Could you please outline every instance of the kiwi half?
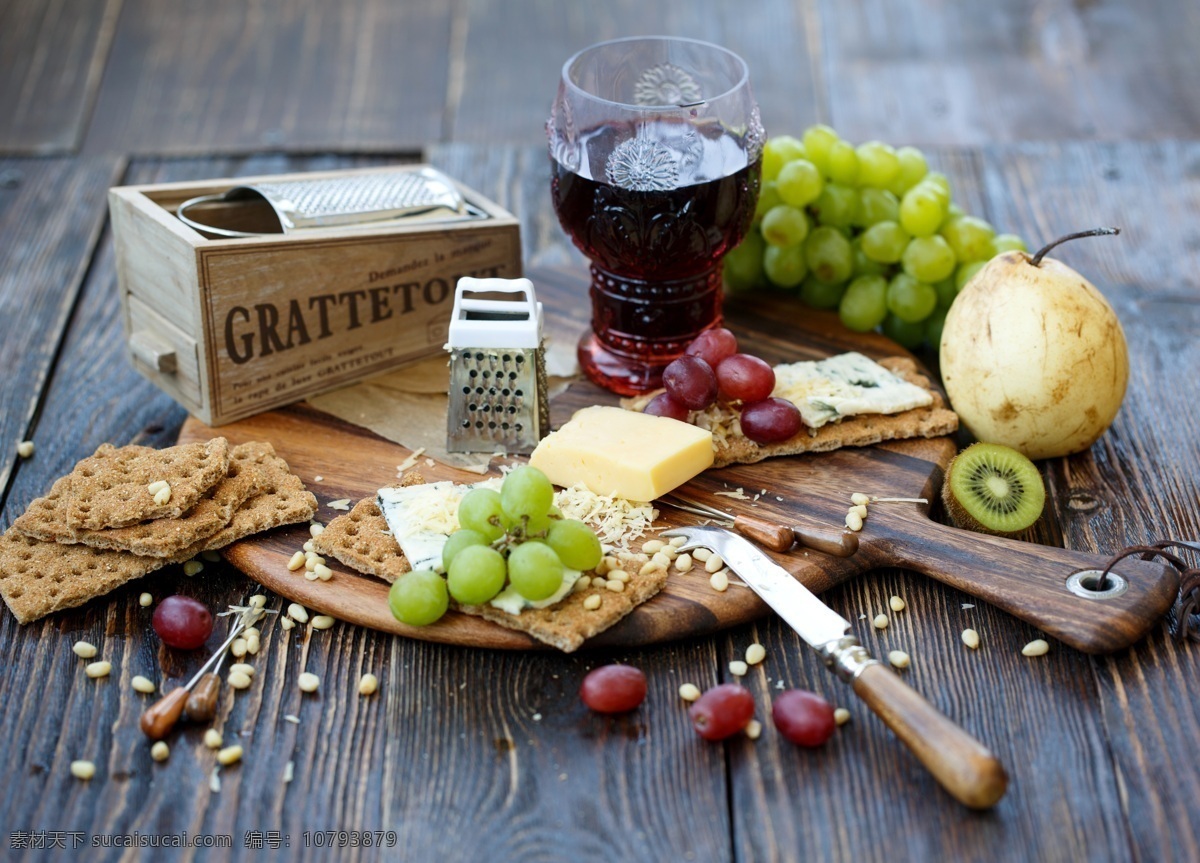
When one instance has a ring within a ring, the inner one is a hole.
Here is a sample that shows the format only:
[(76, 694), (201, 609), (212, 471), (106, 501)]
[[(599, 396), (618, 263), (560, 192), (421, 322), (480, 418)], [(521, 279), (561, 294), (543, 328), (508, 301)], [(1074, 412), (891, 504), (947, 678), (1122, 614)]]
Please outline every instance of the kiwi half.
[(956, 526), (978, 532), (1004, 536), (1018, 533), (1035, 523), (1043, 511), (1045, 500), (1045, 489), (1040, 473), (1029, 459), (1015, 450), (999, 444), (975, 443), (958, 454), (949, 464), (942, 490), (942, 497), (949, 515)]

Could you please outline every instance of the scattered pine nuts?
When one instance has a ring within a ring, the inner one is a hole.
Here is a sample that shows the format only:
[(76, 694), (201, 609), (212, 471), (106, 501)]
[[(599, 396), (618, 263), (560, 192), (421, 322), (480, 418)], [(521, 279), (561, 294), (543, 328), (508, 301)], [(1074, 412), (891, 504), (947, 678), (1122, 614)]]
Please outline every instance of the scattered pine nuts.
[(309, 618), (307, 610), (302, 606), (294, 602), (289, 604), (287, 611), (287, 616), (291, 618), (297, 622), (302, 624), (307, 622)]
[(378, 688), (378, 679), (374, 674), (368, 673), (361, 676), (358, 686), (358, 691), (360, 695), (367, 696), (374, 694)]
[(711, 575), (709, 581), (712, 588), (719, 592), (725, 592), (729, 586), (729, 581), (726, 569), (721, 569)]
[(847, 513), (845, 520), (845, 526), (852, 531), (861, 531), (863, 527), (863, 520), (857, 512), (852, 510)]
[(661, 551), (666, 543), (660, 540), (649, 540), (643, 544), (642, 549), (643, 552), (648, 555), (653, 555)]
[(766, 653), (765, 647), (761, 644), (756, 642), (751, 644), (746, 650), (745, 655), (745, 660), (748, 665), (756, 665), (760, 663), (765, 659)]
[(287, 565), (287, 570), (294, 572), (304, 567), (306, 558), (304, 551), (296, 551), (290, 559)]
[(850, 721), (851, 717), (850, 711), (848, 709), (839, 707), (834, 710), (834, 719), (837, 726), (843, 725)]
[(249, 598), (248, 606), (252, 608), (261, 609), (265, 606), (267, 599), (266, 594), (257, 594)]
[(241, 671), (231, 671), (228, 676), (227, 681), (230, 687), (236, 690), (244, 690), (250, 687), (252, 681), (249, 675)]
[(183, 571), (186, 576), (194, 576), (203, 570), (204, 566), (202, 562), (193, 559), (184, 563), (183, 567)]
[(968, 627), (962, 631), (961, 638), (964, 644), (971, 649), (978, 649), (980, 642), (980, 637), (977, 631)]
[(591, 583), (590, 577), (583, 575), (578, 578), (573, 586), (572, 591), (574, 593), (581, 593), (585, 591), (590, 587)]
[(741, 677), (746, 675), (748, 671), (748, 666), (746, 662), (739, 660), (734, 660), (729, 663), (728, 667), (731, 674), (738, 677)]
[(285, 784), (291, 783), (294, 778), (294, 760), (289, 760), (286, 765), (282, 779)]
[(906, 603), (903, 598), (893, 595), (889, 600), (889, 606), (893, 612), (900, 612), (906, 609)]
[(591, 579), (591, 586), (598, 589), (603, 589), (607, 583), (607, 579), (601, 576), (596, 576)]
[(70, 772), (75, 778), (86, 781), (94, 777), (96, 770), (94, 762), (83, 760), (71, 761), (70, 768)]
[(152, 759), (157, 762), (163, 762), (168, 759), (170, 752), (169, 745), (164, 741), (160, 740), (152, 745), (150, 752)]
[(243, 638), (237, 638), (231, 643), (230, 650), (233, 656), (240, 659), (247, 654), (247, 641)]
[(663, 551), (659, 551), (652, 556), (651, 561), (656, 564), (659, 569), (668, 570), (671, 566), (673, 561), (672, 557)]
[(850, 512), (857, 514), (861, 519), (865, 520), (868, 516), (867, 506), (864, 504), (859, 504), (850, 508)]
[(694, 565), (692, 556), (687, 553), (682, 553), (675, 558), (674, 565), (676, 570), (682, 573), (690, 572)]
[(137, 675), (132, 678), (131, 683), (132, 688), (137, 692), (143, 694), (151, 694), (155, 692), (156, 688), (154, 682), (143, 676)]
[(96, 661), (88, 664), (85, 668), (85, 673), (89, 678), (96, 679), (102, 678), (109, 675), (112, 667), (110, 662), (106, 661)]
[(153, 598), (151, 594), (147, 592), (142, 592), (139, 597), (139, 605), (142, 607), (148, 607), (153, 604)]
[(318, 630), (326, 630), (332, 628), (336, 621), (332, 616), (326, 615), (317, 615), (312, 618), (311, 623), (311, 628)]
[(1049, 643), (1042, 639), (1035, 639), (1024, 646), (1020, 652), (1027, 657), (1035, 657), (1045, 655), (1049, 650)]
[(220, 750), (217, 755), (217, 762), (223, 766), (229, 766), (240, 761), (244, 753), (243, 748), (239, 745), (233, 745)]
[(231, 665), (229, 669), (230, 672), (240, 672), (252, 677), (255, 674), (255, 670), (253, 666), (245, 663), (236, 663)]
[(693, 702), (699, 699), (702, 693), (698, 687), (692, 683), (684, 683), (679, 687), (678, 694), (681, 699), (688, 702)]
[(757, 740), (761, 735), (763, 726), (759, 720), (753, 719), (745, 726), (744, 732), (747, 737), (752, 740)]
[(321, 535), (325, 529), (323, 524), (319, 523), (312, 523), (309, 528), (310, 536), (315, 539)]
[(308, 568), (304, 571), (304, 578), (309, 581), (314, 582), (318, 579), (318, 575), (314, 567)]
[(583, 603), (583, 607), (587, 610), (593, 611), (598, 609), (601, 605), (602, 601), (600, 594), (593, 594), (584, 599)]
[(873, 618), (873, 626), (878, 630), (882, 630), (887, 628), (890, 622), (888, 616), (882, 613)]
[(246, 653), (252, 656), (258, 653), (261, 645), (259, 637), (254, 637), (246, 639)]
[(320, 679), (316, 674), (309, 672), (304, 672), (299, 677), (298, 681), (299, 687), (303, 692), (308, 693), (316, 692), (320, 684)]
[(153, 495), (154, 504), (161, 506), (165, 505), (170, 501), (171, 493), (169, 486), (162, 488)]
[(320, 561), (319, 556), (310, 552), (306, 557), (304, 565), (305, 569), (309, 572), (313, 572)]
[(247, 639), (256, 638), (261, 636), (260, 630), (254, 626), (246, 627), (242, 632), (242, 636)]
[(606, 582), (606, 588), (610, 591), (618, 593), (623, 592), (625, 588), (625, 583), (615, 579), (611, 579)]
[(307, 554), (311, 553), (315, 553), (312, 540), (306, 540), (302, 547), (303, 552)]
[(332, 570), (323, 563), (318, 563), (314, 568), (314, 574), (319, 580), (326, 581), (330, 580), (333, 574)]
[(714, 552), (708, 558), (705, 562), (705, 570), (709, 573), (715, 573), (724, 568), (725, 565), (723, 560), (720, 555)]
[(694, 560), (699, 562), (704, 563), (711, 557), (712, 551), (705, 548), (698, 548), (690, 552)]
[(210, 728), (205, 731), (203, 738), (203, 742), (205, 746), (211, 749), (217, 749), (221, 748), (223, 742), (223, 738), (220, 732), (215, 729)]
[(870, 501), (870, 496), (862, 493), (854, 493), (851, 497), (852, 504), (857, 505), (867, 505)]
[(285, 617), (280, 619), (280, 624), (281, 628), (285, 631), (289, 631), (295, 626), (295, 622), (290, 618)]
[(93, 644), (83, 641), (77, 641), (72, 648), (73, 652), (79, 657), (85, 659), (91, 659), (97, 655), (97, 649)]
[(152, 495), (155, 495), (164, 489), (169, 488), (168, 482), (164, 480), (159, 480), (150, 483), (147, 487), (147, 492)]
[(898, 650), (893, 650), (888, 653), (888, 660), (891, 666), (901, 669), (909, 667), (911, 660), (910, 656), (906, 652)]
[(23, 459), (27, 459), (33, 456), (35, 449), (34, 442), (30, 440), (20, 441), (17, 447), (18, 456)]
[(676, 536), (671, 538), (669, 543), (673, 548), (677, 549), (683, 546), (687, 541), (687, 537), (681, 536)]

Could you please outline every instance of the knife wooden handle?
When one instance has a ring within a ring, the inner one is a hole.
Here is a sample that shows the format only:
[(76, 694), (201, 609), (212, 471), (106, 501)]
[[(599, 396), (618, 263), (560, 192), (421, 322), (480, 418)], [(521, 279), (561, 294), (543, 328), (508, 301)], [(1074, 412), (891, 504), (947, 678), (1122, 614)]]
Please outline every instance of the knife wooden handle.
[(983, 745), (939, 711), (886, 666), (872, 662), (851, 681), (854, 691), (906, 745), (950, 795), (972, 809), (992, 808), (1005, 794), (1008, 778), (1003, 766)]
[(734, 526), (738, 533), (755, 542), (773, 551), (784, 552), (791, 548), (796, 538), (791, 528), (784, 525), (749, 516), (737, 516), (734, 521)]

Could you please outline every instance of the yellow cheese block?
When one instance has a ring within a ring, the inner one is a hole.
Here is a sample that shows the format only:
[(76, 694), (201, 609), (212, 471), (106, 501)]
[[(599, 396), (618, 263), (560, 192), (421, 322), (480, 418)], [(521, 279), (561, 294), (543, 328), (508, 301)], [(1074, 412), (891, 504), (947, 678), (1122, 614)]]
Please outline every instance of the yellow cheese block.
[(651, 501), (681, 485), (712, 465), (714, 460), (712, 437), (709, 431), (673, 419), (624, 410), (616, 407), (597, 406), (579, 410), (568, 423), (542, 440), (530, 457), (530, 464), (544, 472), (553, 483), (566, 487), (582, 482), (591, 492), (637, 501)]

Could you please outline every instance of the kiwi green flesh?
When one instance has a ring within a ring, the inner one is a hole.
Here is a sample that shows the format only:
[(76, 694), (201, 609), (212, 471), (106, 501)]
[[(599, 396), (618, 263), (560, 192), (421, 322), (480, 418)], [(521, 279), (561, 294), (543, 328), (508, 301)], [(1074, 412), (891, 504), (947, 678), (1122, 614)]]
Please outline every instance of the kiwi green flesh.
[(1045, 499), (1044, 483), (1037, 469), (1030, 460), (1013, 449), (997, 444), (976, 443), (957, 455), (949, 465), (943, 489), (943, 501), (952, 520), (957, 526), (975, 531), (998, 535), (1010, 535), (1018, 533), (1035, 523), (1043, 511)]

